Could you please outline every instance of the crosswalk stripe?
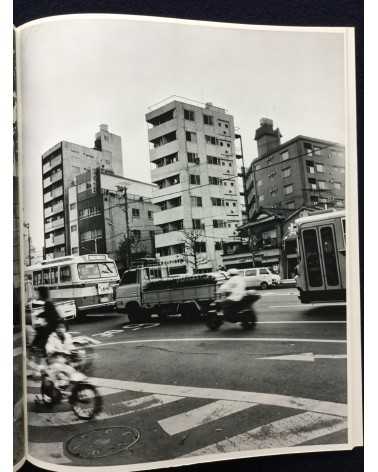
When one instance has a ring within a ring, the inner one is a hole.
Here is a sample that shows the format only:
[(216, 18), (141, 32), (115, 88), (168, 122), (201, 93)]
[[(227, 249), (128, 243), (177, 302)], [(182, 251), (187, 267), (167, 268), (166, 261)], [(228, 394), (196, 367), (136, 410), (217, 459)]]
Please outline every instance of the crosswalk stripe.
[(157, 384), (113, 379), (95, 378), (89, 379), (94, 385), (122, 390), (127, 390), (139, 392), (178, 396), (190, 398), (199, 398), (217, 400), (225, 400), (254, 403), (259, 403), (265, 405), (270, 405), (309, 411), (340, 416), (347, 416), (347, 405), (342, 403), (338, 403), (286, 395), (275, 394), (232, 390), (216, 388), (206, 388), (198, 387)]
[(57, 464), (70, 464), (71, 460), (65, 456), (63, 449), (63, 443), (61, 442), (38, 443), (28, 441), (28, 453), (37, 459), (45, 461), (50, 463)]
[[(108, 409), (108, 411), (104, 411), (96, 416), (95, 420), (105, 420), (125, 415), (131, 414), (135, 412), (157, 407), (180, 400), (182, 400), (182, 397), (178, 397), (166, 395), (149, 395), (144, 397), (112, 404)], [(87, 420), (81, 420), (77, 418), (71, 410), (48, 413), (41, 413), (29, 412), (28, 417), (28, 424), (35, 427), (56, 426), (63, 426), (74, 425), (87, 422)]]
[(195, 409), (158, 421), (158, 422), (164, 431), (171, 435), (183, 432), (201, 425), (203, 425), (240, 411), (256, 406), (256, 404), (245, 402), (230, 401), (224, 400), (219, 400)]
[(273, 449), (298, 445), (313, 439), (329, 434), (343, 430), (347, 428), (347, 420), (343, 418), (311, 412), (306, 412), (300, 414), (288, 417), (284, 419), (278, 420), (253, 429), (245, 433), (237, 435), (215, 443), (206, 447), (191, 452), (181, 457), (188, 457), (204, 455), (260, 449)]

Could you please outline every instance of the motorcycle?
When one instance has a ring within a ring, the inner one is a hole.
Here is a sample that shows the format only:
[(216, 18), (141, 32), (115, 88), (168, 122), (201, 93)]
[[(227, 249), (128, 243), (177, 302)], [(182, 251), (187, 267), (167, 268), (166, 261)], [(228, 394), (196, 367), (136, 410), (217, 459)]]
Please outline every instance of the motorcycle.
[(54, 358), (42, 371), (41, 390), (41, 400), (46, 406), (51, 407), (58, 404), (64, 400), (68, 401), (74, 413), (78, 418), (88, 420), (100, 413), (102, 409), (103, 400), (96, 387), (90, 383), (87, 376), (68, 363), (71, 356), (64, 353), (58, 353)]
[(255, 302), (261, 298), (260, 296), (253, 291), (248, 291), (244, 297), (240, 302), (237, 311), (236, 311), (228, 306), (226, 299), (227, 294), (224, 296), (217, 299), (212, 308), (208, 312), (206, 320), (206, 324), (208, 328), (214, 331), (220, 328), (221, 325), (226, 321), (232, 323), (240, 322), (241, 326), (246, 330), (253, 330), (256, 326), (257, 316), (253, 306)]

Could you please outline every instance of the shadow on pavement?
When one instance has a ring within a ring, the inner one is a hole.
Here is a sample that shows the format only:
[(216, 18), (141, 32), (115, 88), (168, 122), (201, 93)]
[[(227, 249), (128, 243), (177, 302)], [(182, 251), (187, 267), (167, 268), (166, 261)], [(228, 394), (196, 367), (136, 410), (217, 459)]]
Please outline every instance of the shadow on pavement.
[(322, 306), (317, 306), (309, 309), (304, 312), (304, 315), (313, 319), (317, 319), (318, 318), (324, 320), (324, 316), (329, 316), (333, 320), (338, 321), (336, 320), (344, 321), (346, 318), (346, 305), (324, 305)]

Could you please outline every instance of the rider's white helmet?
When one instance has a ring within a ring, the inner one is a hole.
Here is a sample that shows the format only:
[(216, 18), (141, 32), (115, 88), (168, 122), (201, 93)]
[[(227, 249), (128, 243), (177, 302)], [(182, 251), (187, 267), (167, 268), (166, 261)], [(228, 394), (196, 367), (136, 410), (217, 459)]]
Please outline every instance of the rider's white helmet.
[(232, 268), (228, 270), (228, 274), (230, 277), (234, 276), (239, 275), (239, 271), (237, 269), (233, 268)]

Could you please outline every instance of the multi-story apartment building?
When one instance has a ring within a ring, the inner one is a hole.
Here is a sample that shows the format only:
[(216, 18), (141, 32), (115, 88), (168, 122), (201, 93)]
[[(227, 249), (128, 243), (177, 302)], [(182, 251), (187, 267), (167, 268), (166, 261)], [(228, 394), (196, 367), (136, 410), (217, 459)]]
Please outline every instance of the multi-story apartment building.
[(251, 164), (246, 174), (247, 211), (249, 219), (261, 208), (281, 208), (295, 211), (304, 206), (309, 207), (313, 206), (325, 208), (338, 207), (344, 207), (345, 195), (345, 150), (343, 145), (332, 142), (300, 135), (282, 143), (279, 129), (273, 129), (273, 120), (263, 118), (260, 122), (260, 127), (256, 130), (255, 137), (258, 149), (258, 156)]
[(55, 145), (42, 155), (43, 208), (44, 232), (44, 250), (46, 259), (67, 255), (71, 253), (70, 234), (68, 222), (69, 218), (68, 188), (75, 182), (75, 177), (87, 170), (99, 167), (122, 175), (123, 171), (121, 137), (109, 132), (107, 125), (100, 125), (100, 129), (95, 136), (94, 148), (63, 141)]
[[(235, 131), (233, 117), (222, 108), (216, 107), (209, 103), (204, 106), (174, 100), (155, 109), (146, 114), (146, 120), (149, 126), (148, 137), (150, 144), (150, 157), (152, 182), (158, 187), (154, 192), (154, 201), (161, 210), (154, 215), (154, 223), (162, 229), (162, 233), (155, 237), (156, 250), (162, 263), (171, 263), (171, 272), (191, 272), (194, 268), (199, 271), (207, 271), (215, 269), (221, 264), (222, 242), (234, 238), (236, 229), (241, 221), (240, 197), (238, 185), (235, 146)], [(192, 252), (185, 242), (192, 233), (198, 236), (192, 246), (197, 257), (194, 264)]]
[[(68, 226), (70, 234), (70, 242), (71, 254), (105, 253), (117, 261), (122, 268), (127, 268), (120, 259), (120, 246), (126, 239), (130, 244), (131, 263), (139, 258), (155, 258), (155, 247), (154, 243), (155, 233), (161, 231), (153, 224), (153, 214), (160, 208), (152, 203), (153, 185), (115, 175), (101, 168), (90, 169), (76, 177), (75, 184), (69, 188), (69, 213)], [(127, 252), (124, 247), (123, 253)]]

